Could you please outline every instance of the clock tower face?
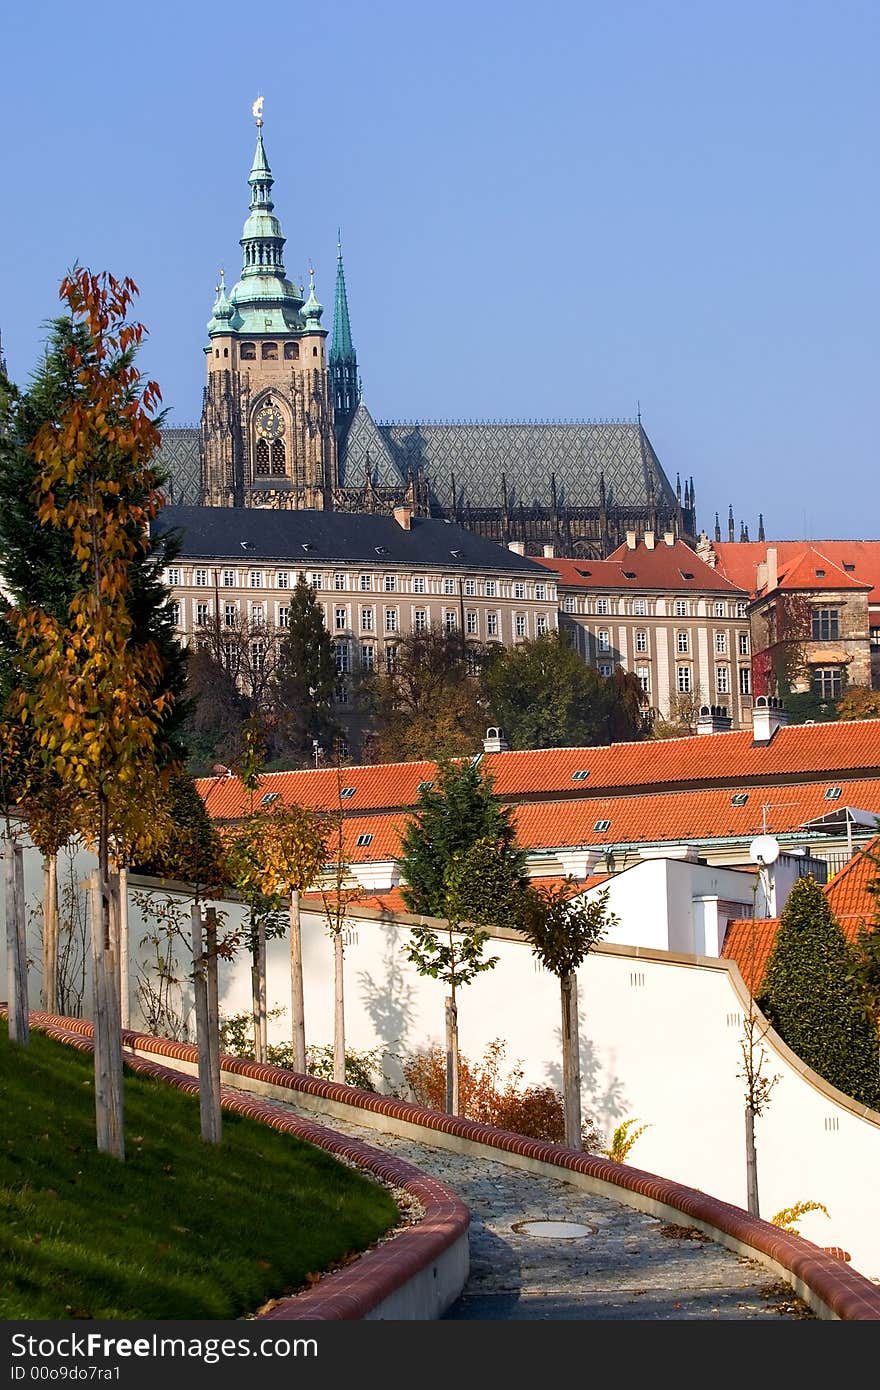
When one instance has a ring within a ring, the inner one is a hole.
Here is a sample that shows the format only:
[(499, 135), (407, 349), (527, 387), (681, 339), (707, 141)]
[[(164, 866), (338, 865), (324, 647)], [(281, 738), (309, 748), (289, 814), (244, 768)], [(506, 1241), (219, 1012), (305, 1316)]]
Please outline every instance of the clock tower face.
[(255, 418), (255, 425), (257, 436), (271, 442), (278, 439), (284, 434), (284, 421), (282, 411), (268, 399), (259, 409)]

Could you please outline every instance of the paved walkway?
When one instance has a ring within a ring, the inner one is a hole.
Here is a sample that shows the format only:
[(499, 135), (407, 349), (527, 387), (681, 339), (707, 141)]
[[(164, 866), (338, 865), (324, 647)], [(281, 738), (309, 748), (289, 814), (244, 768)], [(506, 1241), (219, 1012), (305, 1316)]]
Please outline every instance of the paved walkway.
[[(455, 1320), (704, 1320), (813, 1318), (811, 1311), (763, 1266), (726, 1249), (693, 1228), (674, 1227), (609, 1198), (591, 1195), (560, 1179), (532, 1175), (500, 1162), (466, 1156), (290, 1106), (296, 1112), (402, 1158), (453, 1188), (471, 1211), (470, 1245), (471, 1271), (465, 1290), (445, 1317)], [(544, 1237), (519, 1229), (521, 1222), (571, 1222), (589, 1229), (579, 1238)]]

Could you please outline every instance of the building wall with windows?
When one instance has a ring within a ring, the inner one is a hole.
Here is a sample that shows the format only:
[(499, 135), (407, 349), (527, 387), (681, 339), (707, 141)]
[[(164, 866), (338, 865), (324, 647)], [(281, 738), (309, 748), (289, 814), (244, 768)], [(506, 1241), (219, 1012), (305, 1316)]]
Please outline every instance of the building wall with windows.
[(176, 625), (185, 643), (204, 637), (215, 642), (222, 656), (233, 643), (239, 651), (242, 632), (258, 669), (288, 627), (291, 592), (301, 572), (312, 587), (334, 646), (339, 680), (336, 693), (341, 714), (350, 700), (353, 675), (388, 667), (402, 638), (413, 632), (443, 631), (462, 635), (466, 646), (493, 642), (509, 645), (556, 631), (558, 623), (557, 579), (534, 561), (446, 522), (414, 517), (409, 509), (400, 507), (393, 517), (323, 514), (286, 511), (271, 515), (251, 509), (166, 508), (160, 515), (162, 529), (176, 527), (183, 533), (181, 556), (165, 573)]
[(820, 698), (834, 701), (846, 684), (880, 689), (880, 541), (832, 541), (712, 542), (702, 535), (696, 549), (705, 562), (750, 593), (755, 659), (755, 693), (771, 693), (779, 666), (794, 669), (793, 689), (800, 691), (811, 687)]
[(626, 542), (606, 561), (571, 561), (545, 556), (541, 563), (559, 573), (560, 621), (571, 633), (578, 651), (601, 675), (609, 675), (618, 664), (638, 678), (652, 711), (663, 718), (707, 704), (727, 707), (734, 729), (749, 726), (752, 698), (751, 643), (747, 594), (704, 564), (689, 547), (668, 532), (658, 540), (650, 533), (639, 541), (631, 531)]

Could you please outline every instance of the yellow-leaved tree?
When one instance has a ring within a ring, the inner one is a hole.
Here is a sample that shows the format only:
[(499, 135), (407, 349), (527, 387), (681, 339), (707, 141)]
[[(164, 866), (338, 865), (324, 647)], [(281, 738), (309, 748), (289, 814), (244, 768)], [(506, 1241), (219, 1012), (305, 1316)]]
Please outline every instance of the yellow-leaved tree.
[(171, 824), (163, 809), (161, 778), (173, 765), (174, 662), (157, 631), (138, 616), (132, 590), (145, 573), (151, 551), (150, 523), (163, 504), (153, 460), (160, 441), (156, 413), (161, 397), (156, 383), (143, 380), (133, 361), (145, 329), (127, 318), (137, 289), (132, 281), (77, 267), (63, 280), (60, 293), (74, 325), (84, 330), (69, 345), (74, 385), (53, 419), (43, 424), (30, 446), (35, 465), (34, 500), (39, 524), (67, 536), (78, 574), (77, 585), (65, 613), (23, 604), (12, 616), (24, 682), (17, 698), (19, 716), (38, 754), (31, 776), (38, 783), (41, 769), (73, 795), (73, 825), (98, 856), (91, 894), (96, 1109), (98, 1149), (124, 1158), (118, 942), (119, 890), (112, 860), (113, 843), (136, 845), (142, 855), (160, 846)]

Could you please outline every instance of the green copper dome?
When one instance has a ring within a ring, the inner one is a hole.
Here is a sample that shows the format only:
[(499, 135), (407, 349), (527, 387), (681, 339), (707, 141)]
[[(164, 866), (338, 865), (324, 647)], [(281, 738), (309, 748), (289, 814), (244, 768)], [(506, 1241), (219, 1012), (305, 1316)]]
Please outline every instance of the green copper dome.
[(304, 295), (286, 277), (283, 259), (284, 238), (279, 219), (274, 215), (271, 191), (274, 182), (263, 142), (262, 128), (258, 126), (257, 143), (249, 178), (251, 190), (250, 209), (241, 235), (242, 267), (240, 278), (227, 297), (224, 291), (222, 297), (232, 313), (217, 315), (217, 304), (208, 326), (209, 336), (230, 330), (239, 335), (289, 333), (303, 328), (302, 308)]

